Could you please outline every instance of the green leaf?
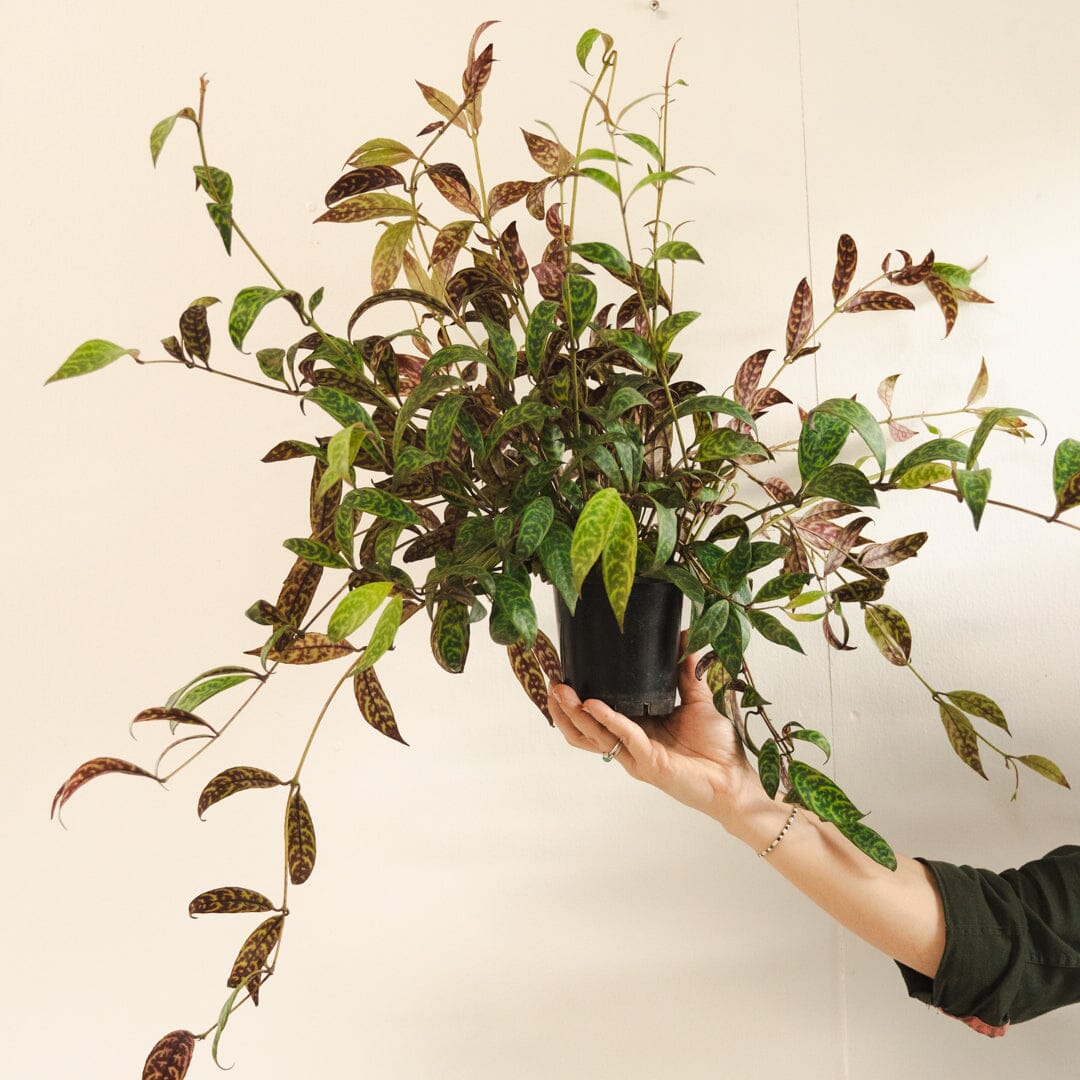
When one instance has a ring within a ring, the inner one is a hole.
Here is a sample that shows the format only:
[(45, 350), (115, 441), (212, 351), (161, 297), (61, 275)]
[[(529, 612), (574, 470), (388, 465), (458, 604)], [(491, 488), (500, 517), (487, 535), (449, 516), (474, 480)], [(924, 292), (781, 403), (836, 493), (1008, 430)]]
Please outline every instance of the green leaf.
[(812, 574), (799, 572), (781, 574), (769, 581), (759, 589), (753, 598), (753, 603), (757, 604), (788, 597), (800, 591), (812, 578)]
[(397, 196), (382, 192), (369, 192), (355, 195), (343, 200), (315, 219), (316, 222), (331, 222), (348, 223), (393, 217), (415, 217), (415, 210), (409, 202)]
[(379, 293), (392, 288), (401, 270), (404, 255), (415, 225), (415, 220), (406, 220), (388, 225), (380, 235), (373, 252), (371, 268), (371, 285), (373, 293)]
[(83, 343), (74, 350), (55, 373), (46, 380), (46, 384), (56, 381), (90, 373), (106, 366), (123, 356), (128, 355), (137, 360), (140, 352), (133, 348), (126, 348), (102, 339), (92, 339)]
[(588, 74), (587, 60), (597, 40), (601, 38), (606, 54), (613, 48), (614, 42), (611, 36), (597, 29), (593, 28), (584, 32), (578, 41), (576, 47), (576, 54), (578, 62), (584, 71)]
[(858, 433), (874, 456), (879, 468), (883, 473), (886, 463), (885, 441), (880, 425), (867, 408), (860, 403), (846, 398), (833, 398), (821, 403), (812, 410), (811, 416), (825, 414), (841, 419)]
[(798, 637), (778, 619), (769, 612), (749, 608), (747, 615), (753, 627), (764, 637), (771, 642), (788, 648), (800, 653), (804, 652)]
[(605, 548), (620, 507), (624, 505), (618, 491), (613, 488), (604, 488), (592, 495), (584, 507), (574, 528), (570, 553), (575, 594), (579, 595), (583, 581), (602, 554)]
[(590, 167), (582, 167), (577, 170), (580, 175), (600, 184), (621, 200), (621, 187), (615, 176), (602, 169)]
[(822, 734), (816, 730), (801, 728), (794, 728), (787, 733), (790, 738), (810, 743), (822, 751), (825, 756), (826, 762), (831, 756), (831, 747), (827, 738)]
[(249, 673), (222, 675), (206, 680), (189, 688), (177, 699), (172, 708), (186, 712), (193, 712), (209, 699), (230, 688), (241, 683), (248, 681), (255, 676)]
[(360, 627), (374, 612), (390, 593), (393, 587), (391, 582), (378, 581), (362, 585), (348, 593), (338, 604), (329, 619), (327, 634), (332, 641), (340, 641)]
[(780, 755), (778, 745), (774, 739), (769, 738), (762, 744), (758, 756), (758, 773), (763, 787), (770, 799), (775, 798), (780, 783)]
[(633, 331), (626, 329), (616, 329), (614, 330), (605, 330), (602, 335), (604, 341), (627, 353), (645, 369), (654, 372), (656, 367), (651, 344)]
[(539, 556), (545, 574), (555, 587), (569, 611), (573, 613), (576, 607), (578, 592), (575, 582), (571, 556), (572, 532), (569, 526), (561, 520), (554, 520), (539, 547)]
[(964, 501), (968, 506), (971, 512), (975, 529), (978, 529), (985, 509), (991, 482), (991, 470), (987, 468), (981, 469), (955, 469), (955, 476), (956, 485)]
[(425, 382), (434, 371), (452, 364), (465, 365), (472, 363), (479, 363), (489, 367), (493, 367), (493, 361), (488, 354), (470, 345), (457, 344), (444, 347), (435, 352), (425, 363), (420, 381)]
[(513, 337), (509, 330), (485, 316), (482, 321), (489, 338), (489, 343), (495, 358), (500, 373), (508, 380), (513, 380), (517, 366), (517, 347)]
[(714, 602), (695, 618), (692, 618), (687, 637), (686, 654), (698, 652), (707, 645), (712, 646), (714, 639), (718, 639), (729, 617), (730, 605), (728, 600), (722, 598)]
[(210, 202), (206, 206), (207, 211), (222, 240), (227, 254), (231, 255), (231, 243), (233, 230), (232, 209), (231, 203)]
[(623, 137), (645, 151), (651, 156), (658, 166), (663, 167), (663, 156), (660, 150), (653, 140), (643, 134), (627, 132), (619, 132)]
[(867, 631), (887, 661), (897, 666), (906, 666), (910, 661), (912, 641), (910, 627), (902, 614), (890, 606), (882, 604), (868, 604), (864, 610), (864, 620)]
[(314, 540), (303, 538), (290, 538), (283, 541), (283, 546), (307, 561), (326, 567), (343, 569), (347, 568), (347, 564), (339, 554), (325, 544)]
[(569, 274), (564, 278), (563, 287), (567, 316), (567, 326), (572, 339), (578, 341), (585, 330), (596, 309), (597, 301), (597, 287), (590, 279), (576, 274)]
[[(894, 468), (890, 479), (892, 483), (897, 483), (907, 472), (927, 463), (947, 460), (957, 462), (965, 462), (968, 451), (967, 446), (955, 439), (940, 438), (931, 440), (915, 448), (903, 457)], [(946, 475), (951, 475), (951, 468)], [(944, 479), (939, 476), (934, 479)]]
[(678, 538), (678, 520), (674, 509), (663, 505), (653, 497), (652, 502), (655, 510), (656, 546), (653, 568), (657, 569), (667, 563), (674, 552)]
[(559, 306), (555, 300), (541, 300), (530, 313), (525, 332), (525, 346), (526, 360), (529, 372), (535, 378), (540, 375), (547, 340), (555, 326), (554, 318)]
[(656, 328), (655, 339), (661, 353), (666, 355), (675, 336), (692, 323), (700, 316), (700, 312), (692, 311), (684, 311), (672, 314), (663, 320)]
[(441, 667), (452, 673), (459, 673), (464, 670), (470, 642), (470, 626), (469, 609), (463, 604), (457, 601), (444, 601), (439, 607), (433, 620), (430, 641), (433, 655)]
[(419, 525), (421, 520), (417, 512), (400, 498), (380, 489), (366, 488), (349, 492), (342, 501), (342, 505), (350, 510), (366, 512), (378, 517), (408, 525)]
[(944, 262), (934, 262), (931, 268), (933, 273), (954, 287), (964, 289), (969, 288), (972, 276), (970, 271), (957, 265)]
[(1042, 426), (1045, 437), (1046, 428), (1040, 418), (1027, 410), (1007, 407), (989, 409), (984, 416), (972, 437), (967, 457), (967, 468), (972, 469), (984, 444), (990, 433), (1001, 420), (1010, 418), (1025, 417), (1036, 420)]
[(398, 413), (394, 428), (393, 439), (393, 452), (395, 456), (399, 453), (404, 435), (416, 413), (434, 397), (448, 389), (462, 385), (461, 379), (451, 375), (441, 375), (424, 379), (408, 396)]
[(536, 400), (525, 400), (509, 408), (496, 422), (488, 433), (486, 442), (493, 447), (508, 431), (526, 424), (537, 424), (550, 417), (558, 415), (558, 409)]
[(604, 413), (608, 419), (614, 420), (630, 409), (643, 406), (650, 407), (649, 401), (635, 388), (627, 385), (623, 385), (614, 390), (604, 405)]
[(465, 400), (461, 394), (449, 394), (437, 402), (430, 414), (426, 430), (425, 443), (428, 454), (435, 460), (444, 460), (449, 451), (460, 410)]
[(554, 506), (549, 496), (540, 496), (529, 503), (523, 510), (516, 543), (516, 551), (524, 558), (528, 558), (537, 551), (551, 526), (554, 519)]
[(792, 759), (789, 763), (789, 774), (794, 791), (804, 805), (819, 817), (840, 826), (857, 824), (865, 815), (858, 810), (844, 792), (832, 779), (806, 763)]
[(259, 314), (270, 302), (285, 295), (285, 291), (262, 286), (253, 286), (242, 289), (235, 297), (228, 321), (229, 332), (233, 345), (242, 353), (244, 340)]
[(284, 374), (284, 366), (286, 355), (285, 350), (278, 348), (265, 348), (257, 351), (256, 357), (260, 370), (266, 377), (283, 383), (287, 381)]
[(943, 463), (933, 462), (926, 462), (906, 470), (897, 484), (899, 489), (917, 489), (949, 479), (952, 475), (952, 467)]
[(371, 435), (363, 424), (354, 424), (340, 430), (331, 437), (326, 447), (327, 467), (320, 480), (316, 492), (316, 497), (320, 498), (338, 482), (352, 482), (354, 461), (361, 444)]
[(798, 463), (800, 474), (804, 481), (816, 475), (833, 462), (843, 447), (850, 433), (850, 423), (843, 418), (826, 413), (811, 412), (801, 427), (798, 450)]
[(694, 572), (684, 565), (669, 563), (662, 568), (662, 576), (677, 586), (683, 594), (695, 603), (704, 604), (706, 600), (706, 594), (700, 580)]
[(748, 455), (768, 456), (768, 449), (752, 438), (729, 428), (719, 428), (709, 432), (698, 446), (697, 454), (698, 460), (709, 461), (735, 458)]
[(725, 397), (717, 395), (698, 395), (685, 399), (676, 406), (676, 416), (680, 417), (701, 412), (715, 412), (727, 414), (745, 424), (756, 432), (756, 424), (751, 414), (743, 407), (737, 403)]
[(649, 264), (665, 259), (670, 260), (689, 260), (705, 262), (693, 246), (686, 242), (673, 240), (660, 244), (649, 260)]
[(627, 505), (620, 500), (602, 556), (602, 575), (606, 592), (621, 632), (636, 570), (637, 536), (637, 524), (633, 513)]
[(712, 646), (725, 670), (731, 678), (737, 678), (741, 670), (743, 656), (747, 644), (746, 633), (747, 622), (739, 607), (732, 607), (723, 628), (713, 637)]
[(233, 191), (233, 182), (229, 173), (217, 167), (194, 166), (193, 169), (197, 182), (214, 202), (223, 206), (231, 206)]
[(1062, 441), (1056, 448), (1053, 467), (1053, 482), (1056, 501), (1056, 513), (1060, 514), (1080, 502), (1080, 489), (1076, 478), (1080, 475), (1080, 441), (1069, 438)]
[(945, 693), (950, 702), (969, 714), (987, 720), (1008, 733), (1009, 729), (1007, 722), (1002, 710), (992, 699), (978, 692), (959, 690)]
[(360, 659), (353, 669), (354, 673), (366, 670), (374, 665), (392, 646), (401, 622), (403, 610), (403, 599), (400, 595), (391, 597), (375, 625), (371, 638)]
[(969, 720), (959, 709), (944, 701), (939, 701), (940, 716), (950, 742), (955, 753), (966, 764), (985, 779), (987, 778), (982, 766), (978, 745), (978, 738)]
[(1066, 788), (1071, 788), (1062, 770), (1051, 760), (1040, 755), (1028, 754), (1015, 758), (1027, 767), (1042, 776)]
[(632, 270), (630, 263), (620, 250), (609, 244), (600, 242), (590, 242), (571, 245), (570, 250), (589, 262), (602, 266), (621, 278), (627, 278), (631, 276)]
[(357, 423), (369, 430), (375, 429), (371, 418), (364, 406), (343, 392), (330, 387), (316, 387), (305, 393), (305, 399), (314, 403), (324, 410), (343, 427), (349, 427)]
[(897, 870), (897, 860), (892, 848), (877, 832), (860, 822), (845, 822), (837, 825), (840, 832), (862, 852), (881, 865), (892, 871)]
[(658, 186), (673, 180), (681, 180), (686, 181), (684, 177), (680, 176), (677, 172), (664, 170), (660, 170), (648, 174), (644, 177), (632, 188), (628, 199), (639, 190), (648, 186)]
[(879, 506), (877, 496), (865, 475), (856, 466), (840, 463), (831, 465), (813, 476), (806, 484), (803, 490), (804, 497), (827, 497), (855, 506)]
[(192, 122), (196, 122), (195, 113), (189, 108), (185, 108), (174, 114), (165, 118), (157, 123), (151, 131), (149, 142), (153, 165), (155, 166), (165, 143), (172, 131), (176, 120), (180, 118), (190, 119)]
[(511, 645), (521, 641), (530, 649), (535, 642), (537, 633), (537, 617), (527, 583), (507, 574), (494, 575), (495, 589), (489, 621), (489, 633), (494, 641), (503, 645)]

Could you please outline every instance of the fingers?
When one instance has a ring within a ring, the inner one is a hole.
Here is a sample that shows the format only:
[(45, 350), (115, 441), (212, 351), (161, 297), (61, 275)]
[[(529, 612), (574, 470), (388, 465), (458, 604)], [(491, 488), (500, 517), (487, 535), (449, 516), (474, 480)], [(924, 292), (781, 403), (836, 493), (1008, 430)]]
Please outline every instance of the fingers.
[[(706, 683), (696, 677), (696, 666), (701, 654), (697, 653), (686, 657), (679, 665), (678, 678), (680, 699), (683, 703), (700, 702), (712, 702), (714, 696)], [(680, 642), (680, 651), (686, 650), (687, 632), (683, 631)]]
[(609, 754), (619, 741), (624, 745), (616, 760), (631, 771), (636, 763), (648, 760), (650, 749), (649, 738), (640, 726), (595, 698), (582, 703), (572, 688), (564, 684), (552, 685), (549, 695), (549, 708), (556, 726), (572, 746), (602, 754)]

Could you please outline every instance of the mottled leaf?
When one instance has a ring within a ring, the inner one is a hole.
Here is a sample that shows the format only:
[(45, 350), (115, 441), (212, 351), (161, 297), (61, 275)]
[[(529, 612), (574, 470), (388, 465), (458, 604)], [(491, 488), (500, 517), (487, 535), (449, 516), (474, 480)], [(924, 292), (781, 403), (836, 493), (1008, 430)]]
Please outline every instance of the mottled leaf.
[(349, 223), (394, 217), (415, 217), (415, 211), (411, 203), (397, 196), (381, 192), (371, 192), (352, 196), (332, 207), (314, 220), (318, 222), (326, 222)]
[(210, 806), (238, 792), (253, 789), (261, 789), (280, 786), (284, 783), (278, 777), (266, 770), (250, 766), (235, 766), (224, 770), (216, 775), (204, 786), (198, 801), (197, 812), (200, 819)]
[[(280, 938), (285, 918), (284, 914), (277, 914), (261, 923), (246, 939), (237, 956), (227, 982), (227, 986), (236, 987), (247, 982), (249, 990), (253, 990), (250, 979), (263, 968), (269, 955)], [(256, 1001), (256, 996), (252, 992), (252, 1000)]]
[(573, 155), (564, 147), (558, 143), (525, 130), (521, 129), (529, 152), (534, 161), (547, 173), (552, 176), (559, 177), (567, 175), (573, 164)]
[(570, 250), (579, 255), (587, 261), (603, 267), (609, 270), (619, 278), (628, 278), (632, 273), (631, 264), (621, 251), (612, 245), (601, 242), (588, 242), (572, 245)]
[(120, 346), (102, 339), (92, 339), (83, 343), (73, 351), (56, 372), (47, 379), (46, 384), (92, 372), (107, 366), (126, 354), (138, 360), (139, 350)]
[(275, 606), (281, 616), (282, 623), (298, 627), (309, 610), (323, 573), (323, 567), (298, 557), (291, 568), (283, 583)]
[(291, 790), (286, 809), (286, 848), (289, 877), (291, 884), (298, 885), (307, 881), (313, 870), (316, 858), (316, 840), (313, 824), (308, 806), (298, 786)]
[(507, 654), (515, 676), (529, 697), (550, 723), (552, 719), (547, 706), (547, 683), (544, 676), (544, 672), (533, 650), (520, 641), (507, 645)]
[(833, 398), (820, 403), (812, 411), (812, 416), (825, 414), (842, 419), (859, 434), (874, 456), (879, 468), (884, 472), (885, 466), (885, 445), (880, 426), (868, 409), (860, 403), (846, 398)]
[(1056, 501), (1056, 514), (1060, 514), (1080, 502), (1080, 441), (1068, 438), (1058, 444), (1055, 453), (1053, 467), (1053, 484)]
[(352, 510), (367, 513), (405, 525), (419, 525), (421, 520), (415, 509), (398, 497), (380, 489), (366, 488), (352, 491), (342, 500), (342, 504)]
[(790, 760), (789, 765), (789, 775), (795, 792), (804, 805), (819, 817), (840, 826), (857, 824), (864, 816), (854, 805), (849, 798), (833, 780), (818, 770), (798, 760)]
[(470, 627), (468, 607), (457, 601), (445, 601), (439, 605), (433, 620), (430, 639), (431, 649), (434, 657), (441, 667), (452, 673), (463, 672), (468, 653), (470, 638)]
[(900, 294), (889, 291), (865, 290), (856, 294), (843, 305), (840, 310), (845, 313), (857, 313), (866, 311), (913, 310), (915, 306), (910, 299)]
[(708, 645), (712, 646), (714, 641), (718, 639), (726, 624), (730, 614), (730, 602), (722, 598), (715, 601), (703, 610), (700, 615), (692, 618), (687, 635), (685, 654), (691, 654), (699, 651)]
[(944, 317), (946, 330), (945, 334), (946, 338), (950, 334), (956, 320), (958, 312), (958, 301), (952, 286), (943, 278), (934, 273), (925, 278), (925, 283), (941, 310)]
[(392, 583), (387, 581), (377, 581), (361, 585), (350, 592), (340, 601), (329, 619), (327, 628), (329, 640), (336, 642), (352, 633), (366, 621), (386, 598), (393, 587)]
[(285, 291), (262, 286), (252, 286), (240, 290), (235, 297), (228, 321), (229, 332), (232, 343), (239, 351), (243, 351), (243, 342), (260, 312), (271, 302), (286, 295)]
[(798, 466), (803, 479), (808, 480), (835, 460), (850, 434), (850, 424), (840, 417), (827, 413), (811, 412), (801, 427), (798, 449)]
[[(965, 462), (968, 452), (968, 447), (960, 441), (953, 439), (938, 438), (929, 441), (915, 448), (903, 457), (893, 469), (890, 480), (893, 484), (898, 483), (905, 474), (917, 466), (938, 461), (946, 461)], [(950, 475), (952, 470), (948, 470), (945, 475)]]
[(775, 798), (780, 783), (780, 755), (778, 745), (774, 739), (769, 738), (762, 745), (759, 752), (757, 761), (758, 773), (763, 787), (770, 799)]
[(372, 632), (371, 638), (354, 670), (364, 671), (371, 667), (391, 648), (402, 620), (404, 602), (400, 594), (389, 599)]
[(536, 400), (526, 400), (512, 406), (503, 413), (487, 434), (487, 442), (493, 448), (503, 436), (509, 431), (526, 424), (538, 424), (551, 417), (558, 415), (558, 409)]
[(149, 138), (149, 142), (153, 165), (155, 166), (165, 143), (172, 131), (176, 120), (180, 118), (186, 118), (197, 124), (196, 116), (191, 108), (184, 108), (178, 112), (163, 119), (156, 124), (152, 130)]
[(854, 240), (849, 234), (842, 234), (838, 240), (836, 262), (832, 284), (832, 292), (835, 305), (847, 294), (854, 276), (857, 265), (857, 248)]
[(204, 363), (208, 363), (211, 349), (211, 340), (206, 311), (207, 306), (219, 302), (217, 298), (205, 297), (193, 302), (180, 316), (179, 327), (184, 346), (191, 357)]
[(142, 1074), (142, 1080), (184, 1080), (187, 1074), (194, 1050), (196, 1038), (192, 1032), (185, 1030), (175, 1030), (162, 1037), (151, 1050), (145, 1061)]
[(440, 163), (430, 167), (426, 174), (438, 192), (458, 210), (479, 217), (481, 212), (474, 198), (471, 186), (462, 170), (457, 166), (450, 163)]
[(613, 488), (605, 488), (592, 495), (584, 507), (574, 528), (570, 554), (573, 573), (575, 593), (579, 593), (584, 579), (603, 553), (620, 507), (624, 505), (618, 491)]
[(392, 287), (401, 270), (404, 253), (411, 237), (415, 223), (412, 219), (388, 225), (383, 231), (374, 248), (371, 267), (371, 287), (373, 293), (382, 292)]
[(268, 652), (268, 658), (273, 661), (286, 664), (307, 665), (332, 661), (350, 654), (355, 651), (349, 643), (344, 641), (339, 642), (331, 640), (327, 635), (313, 631), (309, 631), (287, 641), (283, 646), (276, 645)]
[(200, 682), (185, 691), (172, 707), (182, 712), (193, 712), (206, 701), (229, 688), (247, 681), (257, 676), (250, 672), (220, 675), (216, 677)]
[(831, 746), (827, 738), (816, 730), (801, 728), (794, 728), (786, 733), (788, 738), (807, 742), (821, 750), (825, 757), (826, 761), (831, 757)]
[(535, 608), (531, 599), (527, 578), (522, 580), (507, 574), (494, 575), (495, 590), (489, 621), (489, 634), (497, 644), (508, 645), (521, 641), (528, 649), (532, 648), (537, 632), (537, 620)]
[(417, 85), (429, 105), (440, 115), (458, 127), (463, 129), (467, 127), (462, 108), (446, 93), (434, 87), (426, 85), (417, 81)]
[(978, 745), (978, 738), (969, 720), (959, 709), (944, 701), (939, 701), (940, 716), (953, 749), (957, 756), (966, 764), (985, 779), (987, 778), (982, 766)]
[(557, 519), (552, 524), (539, 548), (539, 556), (546, 576), (554, 585), (562, 599), (571, 613), (575, 610), (578, 594), (571, 555), (572, 543), (572, 531), (566, 523)]
[(781, 573), (764, 584), (753, 597), (753, 603), (757, 604), (788, 597), (800, 591), (812, 578), (812, 574), (800, 572)]
[(57, 791), (53, 799), (50, 816), (59, 816), (64, 806), (77, 790), (91, 780), (108, 773), (121, 773), (145, 777), (155, 780), (159, 780), (153, 774), (138, 766), (125, 760), (109, 757), (99, 757), (86, 762), (73, 772)]
[(824, 496), (857, 506), (879, 506), (877, 496), (866, 477), (859, 469), (854, 466), (840, 463), (831, 465), (816, 474), (808, 481), (803, 490), (804, 497)]
[(407, 746), (399, 730), (392, 708), (379, 680), (374, 667), (354, 672), (353, 683), (354, 694), (361, 714), (368, 724), (384, 735)]
[(564, 298), (567, 314), (567, 326), (572, 339), (578, 341), (587, 327), (596, 309), (597, 301), (597, 286), (588, 278), (575, 274), (567, 274), (563, 281)]
[(905, 666), (910, 662), (912, 642), (910, 627), (902, 614), (893, 608), (882, 604), (868, 604), (864, 610), (864, 620), (867, 631), (887, 661), (897, 666)]
[(345, 560), (335, 551), (324, 543), (307, 538), (293, 537), (282, 542), (284, 547), (305, 560), (326, 567), (342, 569), (347, 567)]
[(1009, 732), (1008, 724), (1001, 708), (991, 699), (985, 695), (974, 691), (959, 690), (948, 692), (944, 695), (955, 705), (967, 713), (987, 720), (1003, 730)]
[(220, 887), (200, 894), (191, 900), (188, 908), (190, 916), (211, 913), (243, 913), (271, 911), (277, 909), (272, 901), (257, 891), (242, 887)]
[(797, 636), (777, 618), (769, 612), (755, 609), (748, 609), (747, 614), (752, 626), (764, 637), (772, 643), (786, 647), (800, 653), (805, 652)]
[(928, 533), (920, 532), (903, 536), (888, 542), (868, 545), (859, 555), (859, 564), (868, 569), (882, 569), (915, 556), (928, 538)]
[(987, 501), (992, 475), (990, 468), (982, 469), (956, 469), (954, 475), (957, 488), (970, 510), (975, 528), (978, 530)]
[(369, 165), (354, 170), (343, 175), (330, 187), (325, 196), (325, 202), (328, 207), (354, 195), (395, 186), (405, 186), (405, 179), (399, 171), (387, 165)]
[(897, 860), (892, 848), (878, 833), (861, 822), (841, 822), (837, 826), (841, 833), (861, 851), (879, 864), (892, 871), (897, 870)]
[(1019, 756), (1015, 758), (1027, 767), (1042, 776), (1066, 788), (1071, 787), (1061, 769), (1051, 760), (1040, 755), (1028, 754)]
[(533, 650), (536, 657), (548, 679), (552, 682), (558, 683), (562, 681), (562, 673), (561, 662), (557, 651), (553, 643), (542, 630), (538, 630)]
[(808, 281), (805, 277), (800, 282), (795, 291), (789, 312), (786, 331), (786, 355), (791, 358), (808, 339), (813, 328), (814, 322), (812, 292)]
[(734, 385), (734, 394), (736, 401), (745, 407), (749, 408), (753, 401), (758, 388), (763, 370), (767, 360), (773, 350), (763, 349), (749, 356), (740, 366), (736, 374)]
[(528, 558), (536, 552), (547, 533), (554, 519), (554, 506), (549, 496), (540, 496), (529, 503), (523, 510), (516, 543), (516, 551), (524, 558)]
[(1021, 417), (1025, 417), (1036, 420), (1043, 428), (1045, 434), (1046, 428), (1040, 418), (1028, 410), (1010, 407), (999, 407), (986, 410), (975, 410), (981, 417), (980, 423), (972, 437), (967, 456), (967, 466), (970, 470), (976, 463), (978, 456), (990, 433), (997, 427), (1005, 430), (1015, 432), (1018, 426), (1022, 428), (1023, 424), (1017, 425), (1012, 422)]
[(708, 433), (702, 440), (697, 449), (697, 458), (702, 461), (714, 461), (749, 456), (768, 457), (768, 449), (749, 436), (740, 433), (729, 428), (719, 428)]
[(508, 181), (493, 185), (488, 195), (489, 217), (526, 197), (533, 186), (531, 181)]

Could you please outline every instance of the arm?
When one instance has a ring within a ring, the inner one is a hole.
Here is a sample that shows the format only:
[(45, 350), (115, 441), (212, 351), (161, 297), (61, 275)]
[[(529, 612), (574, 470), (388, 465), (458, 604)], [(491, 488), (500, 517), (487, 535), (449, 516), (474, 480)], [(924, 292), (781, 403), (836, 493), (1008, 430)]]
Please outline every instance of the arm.
[[(789, 805), (769, 798), (745, 755), (731, 723), (715, 711), (710, 691), (695, 679), (692, 657), (680, 669), (681, 706), (668, 718), (649, 722), (648, 730), (595, 700), (581, 703), (570, 686), (552, 686), (548, 705), (556, 725), (572, 746), (600, 753), (610, 751), (618, 738), (624, 747), (615, 759), (631, 776), (653, 785), (679, 801), (711, 817), (754, 852), (761, 852), (779, 835), (792, 810)], [(801, 809), (783, 839), (767, 856), (768, 862), (825, 912), (880, 951), (931, 978), (936, 974), (945, 944), (945, 924), (941, 899), (929, 871), (916, 860), (898, 856), (898, 870), (892, 873), (861, 854), (830, 825)]]

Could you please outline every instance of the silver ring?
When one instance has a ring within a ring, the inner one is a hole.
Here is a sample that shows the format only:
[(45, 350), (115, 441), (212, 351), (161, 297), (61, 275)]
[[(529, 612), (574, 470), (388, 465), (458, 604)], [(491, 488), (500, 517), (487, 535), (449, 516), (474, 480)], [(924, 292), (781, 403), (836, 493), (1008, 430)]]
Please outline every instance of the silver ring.
[(624, 745), (622, 739), (618, 738), (611, 750), (603, 754), (603, 762), (610, 762), (614, 760), (620, 752)]

